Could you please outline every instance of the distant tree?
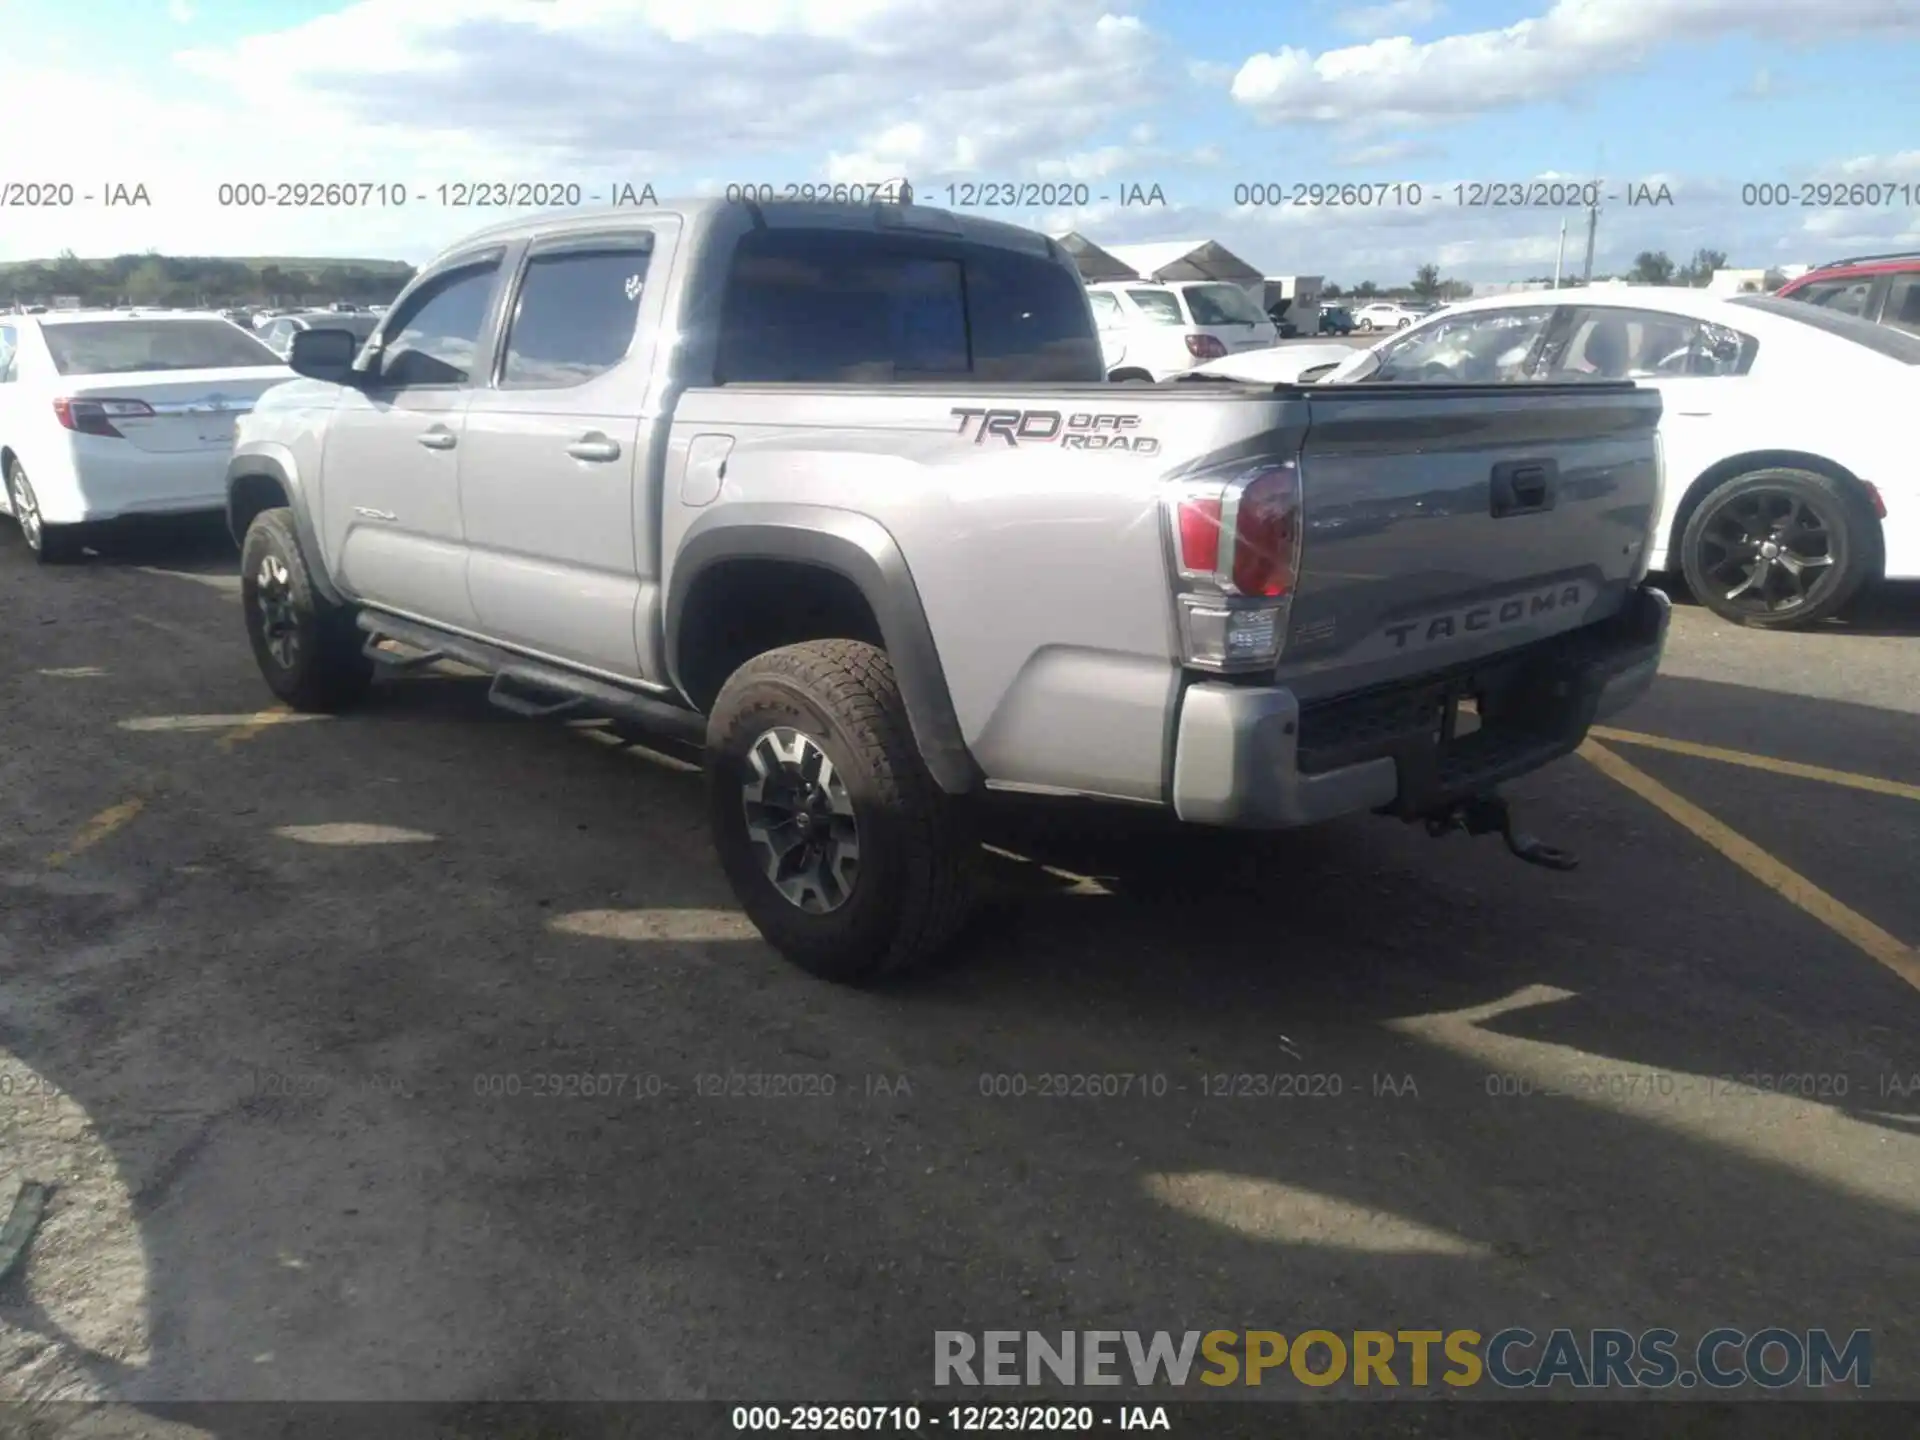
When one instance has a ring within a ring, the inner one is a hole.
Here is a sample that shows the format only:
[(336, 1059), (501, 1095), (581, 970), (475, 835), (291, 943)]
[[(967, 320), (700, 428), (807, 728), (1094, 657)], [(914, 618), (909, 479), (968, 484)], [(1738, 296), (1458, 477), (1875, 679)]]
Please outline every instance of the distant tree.
[(1345, 293), (1340, 285), (1329, 282), (1322, 286), (1322, 297), (1328, 299), (1338, 299)]
[(1373, 282), (1368, 280), (1356, 285), (1351, 293), (1355, 298), (1370, 299), (1379, 294), (1379, 287)]
[(1776, 291), (1787, 282), (1787, 277), (1780, 269), (1770, 268), (1765, 273), (1762, 282), (1762, 287), (1768, 294)]
[(1419, 267), (1410, 288), (1414, 295), (1424, 300), (1430, 300), (1438, 296), (1443, 285), (1438, 265), (1429, 263)]
[(1673, 283), (1675, 272), (1674, 261), (1663, 251), (1646, 251), (1638, 254), (1627, 278), (1634, 283), (1657, 285), (1665, 285)]
[(165, 261), (156, 255), (146, 258), (126, 278), (118, 292), (125, 294), (129, 302), (138, 305), (159, 305), (167, 303), (173, 296), (177, 288), (167, 269)]
[(1705, 286), (1710, 282), (1715, 272), (1726, 267), (1728, 258), (1726, 252), (1703, 248), (1696, 250), (1691, 260), (1675, 272), (1674, 283), (1697, 287)]

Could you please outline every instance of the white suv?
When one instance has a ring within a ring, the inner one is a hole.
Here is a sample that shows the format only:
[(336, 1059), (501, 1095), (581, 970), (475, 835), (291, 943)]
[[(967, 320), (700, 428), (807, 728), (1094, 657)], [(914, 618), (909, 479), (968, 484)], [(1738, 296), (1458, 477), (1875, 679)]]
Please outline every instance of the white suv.
[(1088, 288), (1099, 333), (1110, 380), (1164, 380), (1181, 375), (1206, 362), (1246, 351), (1273, 347), (1279, 340), (1279, 329), (1242, 287), (1224, 282), (1153, 283), (1143, 282), (1101, 282)]

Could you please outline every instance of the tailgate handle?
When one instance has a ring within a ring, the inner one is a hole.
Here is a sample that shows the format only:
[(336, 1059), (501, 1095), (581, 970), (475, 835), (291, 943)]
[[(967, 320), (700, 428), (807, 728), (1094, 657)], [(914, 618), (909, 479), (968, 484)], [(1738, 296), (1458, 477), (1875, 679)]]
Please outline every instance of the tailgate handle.
[(1557, 488), (1557, 463), (1552, 460), (1504, 462), (1493, 467), (1491, 478), (1491, 513), (1495, 518), (1551, 510), (1555, 504)]

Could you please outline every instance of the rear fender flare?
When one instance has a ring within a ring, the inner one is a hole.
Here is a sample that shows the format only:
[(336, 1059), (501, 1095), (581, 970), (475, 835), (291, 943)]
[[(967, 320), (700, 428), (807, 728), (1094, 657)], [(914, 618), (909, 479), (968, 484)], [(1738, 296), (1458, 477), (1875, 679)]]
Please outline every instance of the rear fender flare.
[(843, 577), (859, 590), (877, 621), (903, 699), (916, 744), (932, 776), (945, 792), (959, 794), (978, 788), (983, 775), (964, 740), (928, 621), (907, 563), (892, 535), (873, 518), (829, 507), (774, 503), (735, 504), (704, 515), (687, 531), (673, 560), (664, 618), (666, 663), (669, 676), (683, 694), (679, 649), (686, 602), (701, 574), (719, 562), (758, 558), (815, 566)]

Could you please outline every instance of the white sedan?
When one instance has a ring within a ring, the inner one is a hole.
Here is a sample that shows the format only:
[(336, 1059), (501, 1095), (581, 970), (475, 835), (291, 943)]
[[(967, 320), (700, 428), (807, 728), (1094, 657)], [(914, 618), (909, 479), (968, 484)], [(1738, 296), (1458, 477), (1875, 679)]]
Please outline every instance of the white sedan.
[(1361, 331), (1394, 330), (1404, 329), (1428, 317), (1432, 308), (1403, 302), (1382, 301), (1367, 304), (1354, 311), (1355, 328)]
[(249, 411), (263, 391), (294, 376), (262, 341), (218, 315), (72, 313), (0, 318), (0, 511), (14, 517), (31, 552), (43, 563), (69, 558), (80, 550), (90, 525), (122, 518), (222, 510), (225, 502), (225, 472), (237, 415)]
[[(1766, 628), (1793, 628), (1831, 617), (1873, 579), (1920, 579), (1920, 465), (1914, 458), (1909, 407), (1920, 405), (1920, 337), (1815, 306), (1764, 295), (1719, 296), (1679, 287), (1610, 287), (1507, 295), (1461, 302), (1309, 379), (1322, 383), (1461, 383), (1628, 380), (1660, 390), (1664, 504), (1652, 546), (1651, 569), (1679, 571), (1699, 601), (1728, 620)], [(1250, 355), (1203, 367), (1210, 373), (1257, 383), (1274, 383)]]

